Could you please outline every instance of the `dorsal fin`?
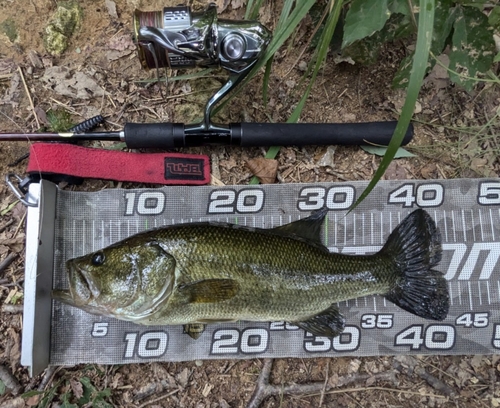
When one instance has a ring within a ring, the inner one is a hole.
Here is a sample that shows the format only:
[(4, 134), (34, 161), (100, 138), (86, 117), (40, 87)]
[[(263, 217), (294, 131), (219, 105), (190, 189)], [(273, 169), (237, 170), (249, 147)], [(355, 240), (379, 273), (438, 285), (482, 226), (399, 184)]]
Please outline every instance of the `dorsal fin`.
[(296, 236), (304, 239), (311, 243), (317, 244), (323, 246), (320, 236), (320, 231), (325, 217), (328, 212), (328, 208), (324, 207), (323, 208), (314, 212), (308, 217), (273, 229), (274, 232), (281, 233), (288, 235)]

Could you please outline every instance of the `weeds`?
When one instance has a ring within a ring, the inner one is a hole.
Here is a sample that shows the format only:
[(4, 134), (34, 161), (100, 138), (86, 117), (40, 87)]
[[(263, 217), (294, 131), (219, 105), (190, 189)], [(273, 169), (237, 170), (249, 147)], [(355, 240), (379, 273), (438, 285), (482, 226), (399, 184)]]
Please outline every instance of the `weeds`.
[[(305, 92), (287, 122), (297, 122), (320, 69), (326, 58), (341, 12), (347, 8), (343, 31), (341, 53), (363, 64), (376, 62), (381, 47), (385, 43), (400, 39), (409, 39), (417, 32), (416, 48), (404, 59), (392, 82), (394, 86), (407, 88), (407, 97), (395, 133), (380, 165), (368, 187), (355, 204), (359, 204), (369, 193), (380, 179), (397, 152), (413, 114), (415, 103), (421, 87), (424, 75), (433, 67), (436, 58), (429, 60), (429, 54), (440, 55), (447, 46), (451, 46), (450, 59), (450, 80), (470, 91), (477, 82), (476, 76), (489, 74), (494, 61), (500, 60), (500, 52), (495, 56), (494, 30), (500, 30), (500, 6), (489, 5), (486, 1), (443, 0), (354, 0), (350, 2), (342, 0), (329, 0), (325, 7), (324, 26), (318, 32), (319, 37), (311, 64), (306, 73), (309, 81)], [(266, 66), (263, 95), (266, 101), (268, 79), (274, 54), (283, 43), (289, 39), (298, 23), (309, 13), (314, 2), (285, 0), (282, 13), (274, 33), (274, 38), (261, 61), (245, 82), (249, 81), (262, 67)], [(256, 9), (261, 6), (262, 1), (250, 0), (247, 4), (246, 17), (257, 16)], [(280, 147), (271, 147), (265, 157), (274, 159)], [(487, 7), (490, 15), (484, 12)], [(254, 177), (252, 183), (258, 182)]]

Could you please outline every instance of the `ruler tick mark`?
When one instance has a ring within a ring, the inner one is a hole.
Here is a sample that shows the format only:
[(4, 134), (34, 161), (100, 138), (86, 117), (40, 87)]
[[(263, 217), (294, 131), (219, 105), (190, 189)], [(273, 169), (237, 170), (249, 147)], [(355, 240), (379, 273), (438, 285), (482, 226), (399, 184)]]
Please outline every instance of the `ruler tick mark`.
[(451, 282), (448, 282), (449, 291), (450, 299), (451, 306), (453, 306), (453, 294)]
[(462, 208), (461, 214), (462, 212), (462, 223), (464, 239), (464, 242), (467, 242), (466, 230), (466, 226), (464, 210)]
[(462, 303), (461, 288), (460, 281), (457, 281), (458, 294), (459, 298), (459, 304), (462, 305)]
[(454, 242), (456, 242), (456, 230), (455, 221), (454, 212), (455, 211), (451, 210), (452, 222), (452, 226)]
[(490, 221), (492, 237), (492, 240), (495, 241), (494, 227), (493, 220), (492, 212), (491, 208), (489, 209)]
[(469, 281), (467, 282), (468, 286), (468, 292), (470, 305), (470, 309), (473, 310), (472, 292), (471, 283), (470, 281)]
[(481, 281), (477, 281), (479, 297), (479, 305), (482, 306), (482, 300), (481, 285)]
[(482, 214), (480, 209), (478, 209), (479, 222), (481, 235), (481, 240), (484, 241), (484, 232), (483, 225)]
[(448, 242), (448, 232), (447, 223), (446, 214), (446, 210), (443, 210), (443, 217), (444, 225), (445, 237), (445, 241)]
[(486, 284), (487, 292), (488, 304), (489, 305), (491, 305), (491, 301), (490, 290), (489, 282), (487, 279)]

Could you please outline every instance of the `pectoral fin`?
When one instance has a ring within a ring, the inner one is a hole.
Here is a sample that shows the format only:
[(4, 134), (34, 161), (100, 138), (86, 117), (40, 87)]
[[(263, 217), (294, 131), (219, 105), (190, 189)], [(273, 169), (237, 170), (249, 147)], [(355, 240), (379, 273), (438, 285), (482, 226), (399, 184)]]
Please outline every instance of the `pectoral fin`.
[(180, 285), (178, 287), (179, 292), (186, 297), (187, 302), (192, 303), (218, 303), (232, 298), (239, 292), (239, 285), (237, 281), (230, 279), (209, 279)]
[(336, 306), (332, 305), (327, 309), (312, 317), (304, 321), (298, 322), (293, 322), (294, 324), (316, 336), (324, 336), (332, 338), (338, 336), (343, 332), (345, 325), (345, 319)]

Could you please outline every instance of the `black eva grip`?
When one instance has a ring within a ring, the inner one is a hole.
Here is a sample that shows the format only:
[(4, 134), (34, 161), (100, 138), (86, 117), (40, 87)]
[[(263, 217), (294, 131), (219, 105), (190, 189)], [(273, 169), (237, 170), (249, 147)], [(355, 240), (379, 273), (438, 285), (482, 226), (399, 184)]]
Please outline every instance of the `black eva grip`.
[[(387, 122), (347, 123), (338, 124), (334, 123), (315, 124), (307, 123), (291, 124), (285, 123), (243, 123), (231, 124), (232, 144), (243, 146), (288, 146), (293, 145), (297, 146), (314, 145), (358, 145), (370, 143), (380, 145), (388, 145), (390, 141), (397, 124), (396, 120)], [(410, 123), (403, 140), (402, 145), (409, 143), (413, 135), (413, 125)]]
[(124, 137), (127, 147), (133, 149), (167, 149), (184, 146), (184, 124), (178, 123), (126, 123), (124, 129)]

